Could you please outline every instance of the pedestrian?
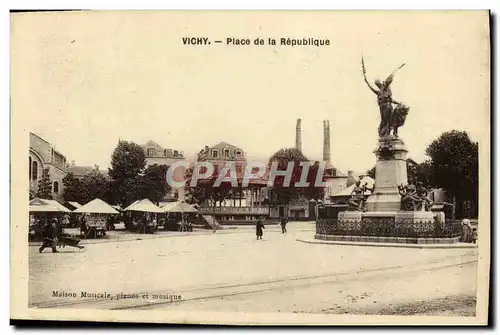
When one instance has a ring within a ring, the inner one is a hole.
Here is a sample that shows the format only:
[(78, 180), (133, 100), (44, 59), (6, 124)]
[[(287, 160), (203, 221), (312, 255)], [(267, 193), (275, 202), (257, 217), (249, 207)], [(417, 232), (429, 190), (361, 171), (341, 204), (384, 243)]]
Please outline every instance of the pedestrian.
[(52, 221), (54, 225), (55, 229), (55, 235), (58, 239), (62, 235), (64, 231), (62, 226), (61, 221), (54, 217), (53, 219), (52, 217)]
[(70, 216), (66, 215), (63, 217), (62, 226), (64, 228), (69, 228), (70, 220), (69, 221), (69, 217)]
[(56, 234), (55, 227), (53, 221), (48, 221), (50, 222), (47, 222), (43, 230), (43, 242), (40, 248), (39, 247), (39, 251), (41, 254), (46, 247), (51, 247), (53, 253), (57, 253), (58, 252), (56, 248)]
[(465, 243), (471, 243), (472, 241), (472, 227), (469, 219), (463, 219), (462, 222), (462, 242)]
[(475, 245), (476, 244), (477, 238), (477, 229), (475, 228), (473, 228), (472, 237), (472, 241)]
[(256, 227), (256, 232), (257, 240), (262, 239), (263, 233), (263, 229), (265, 229), (262, 218), (260, 218), (257, 220)]
[(82, 214), (81, 218), (80, 219), (80, 234), (82, 237), (86, 237), (88, 230), (88, 228), (86, 222), (85, 214)]
[(281, 220), (281, 222), (282, 234), (286, 234), (287, 233), (286, 226), (287, 222), (288, 224), (288, 219), (285, 217), (284, 216)]

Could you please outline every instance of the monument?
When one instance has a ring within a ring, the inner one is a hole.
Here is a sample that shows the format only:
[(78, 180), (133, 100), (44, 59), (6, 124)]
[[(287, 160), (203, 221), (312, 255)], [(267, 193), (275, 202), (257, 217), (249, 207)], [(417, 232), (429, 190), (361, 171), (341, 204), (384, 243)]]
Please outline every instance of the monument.
[(349, 235), (349, 239), (354, 240), (357, 234), (362, 241), (365, 236), (370, 236), (370, 242), (377, 236), (384, 236), (384, 242), (400, 242), (402, 237), (405, 243), (408, 237), (415, 239), (415, 243), (434, 243), (427, 241), (429, 237), (436, 237), (436, 213), (430, 211), (433, 202), (427, 197), (428, 193), (423, 185), (413, 185), (408, 183), (406, 158), (408, 151), (403, 141), (398, 134), (398, 129), (403, 126), (410, 109), (409, 107), (393, 98), (391, 88), (395, 73), (406, 64), (401, 65), (383, 81), (375, 80), (374, 87), (367, 79), (365, 66), (362, 58), (362, 68), (365, 81), (371, 91), (376, 95), (380, 113), (380, 123), (378, 127), (378, 144), (373, 152), (376, 157), (375, 184), (372, 190), (358, 181), (353, 189), (347, 210), (339, 213), (334, 231)]

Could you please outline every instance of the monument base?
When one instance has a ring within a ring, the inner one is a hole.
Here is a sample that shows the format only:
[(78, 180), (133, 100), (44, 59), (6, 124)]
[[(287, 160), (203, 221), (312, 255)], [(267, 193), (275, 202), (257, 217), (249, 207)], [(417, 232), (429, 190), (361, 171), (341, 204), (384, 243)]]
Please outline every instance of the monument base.
[(317, 231), (317, 236), (323, 236), (322, 239), (326, 236), (331, 236), (327, 239), (332, 240), (359, 241), (389, 243), (424, 243), (428, 244), (439, 243), (454, 243), (459, 241), (459, 235), (452, 236), (444, 231), (444, 223), (435, 218), (442, 216), (442, 212), (416, 211), (385, 211), (375, 212), (345, 211), (339, 213), (338, 219), (332, 222), (332, 224), (321, 231)]
[(393, 212), (400, 210), (401, 206), (401, 197), (398, 190), (398, 186), (407, 184), (407, 165), (406, 160), (407, 150), (403, 141), (399, 138), (389, 136), (378, 141), (378, 146), (374, 151), (377, 158), (376, 166), (374, 191), (368, 198), (366, 202), (366, 210), (370, 212), (380, 212), (384, 211)]

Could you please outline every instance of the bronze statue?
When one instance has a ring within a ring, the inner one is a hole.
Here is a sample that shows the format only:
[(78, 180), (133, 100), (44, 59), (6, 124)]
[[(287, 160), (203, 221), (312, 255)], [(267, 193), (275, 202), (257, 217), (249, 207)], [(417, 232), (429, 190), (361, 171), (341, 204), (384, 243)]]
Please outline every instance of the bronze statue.
[(397, 105), (393, 112), (391, 120), (391, 128), (395, 137), (398, 137), (398, 128), (404, 125), (407, 116), (410, 108), (407, 106), (403, 104), (398, 104), (400, 105)]
[(422, 210), (429, 211), (433, 204), (431, 200), (428, 197), (428, 190), (421, 184), (423, 183), (418, 183), (417, 191), (417, 195), (420, 199), (421, 203), (419, 209)]
[(365, 206), (366, 200), (365, 192), (368, 190), (373, 192), (373, 188), (368, 188), (366, 183), (362, 185), (361, 184), (359, 180), (355, 182), (355, 186), (352, 191), (351, 193), (351, 197), (348, 202), (348, 211), (363, 211)]
[(406, 211), (429, 211), (432, 205), (432, 201), (427, 197), (428, 193), (427, 189), (420, 184), (418, 188), (412, 184), (405, 185), (407, 186), (402, 185), (398, 186), (398, 190), (401, 197), (401, 210)]
[[(377, 102), (379, 106), (381, 119), (378, 129), (379, 138), (389, 136), (392, 129), (394, 136), (397, 136), (397, 129), (403, 125), (407, 114), (408, 114), (409, 108), (405, 106), (401, 103), (396, 101), (392, 98), (392, 92), (390, 86), (394, 79), (395, 73), (405, 65), (405, 63), (400, 66), (387, 77), (382, 83), (379, 79), (375, 80), (375, 84), (377, 88), (373, 87), (368, 80), (366, 75), (366, 71), (363, 57), (362, 60), (362, 68), (365, 82), (373, 93), (377, 94)], [(398, 105), (396, 108), (396, 114), (392, 104)]]
[(398, 190), (400, 195), (401, 195), (401, 210), (408, 211), (416, 211), (421, 198), (417, 197), (416, 188), (413, 184), (408, 184), (406, 185), (402, 185), (398, 186)]

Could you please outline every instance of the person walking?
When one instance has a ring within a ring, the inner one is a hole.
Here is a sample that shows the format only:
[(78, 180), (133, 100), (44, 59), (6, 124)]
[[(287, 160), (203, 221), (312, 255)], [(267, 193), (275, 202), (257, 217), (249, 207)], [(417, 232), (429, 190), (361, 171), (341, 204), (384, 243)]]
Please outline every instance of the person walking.
[(472, 227), (469, 219), (463, 219), (462, 222), (462, 242), (465, 243), (471, 243), (472, 241)]
[(51, 247), (53, 253), (57, 253), (58, 252), (56, 248), (56, 233), (54, 223), (50, 221), (46, 223), (46, 224), (43, 231), (43, 243), (39, 249), (39, 251), (41, 254), (46, 247)]
[(262, 218), (260, 218), (257, 220), (256, 227), (256, 232), (257, 240), (262, 240), (263, 233), (263, 229), (265, 229)]
[(282, 234), (286, 234), (287, 233), (286, 226), (288, 222), (288, 219), (285, 217), (284, 216), (281, 220), (281, 222)]

